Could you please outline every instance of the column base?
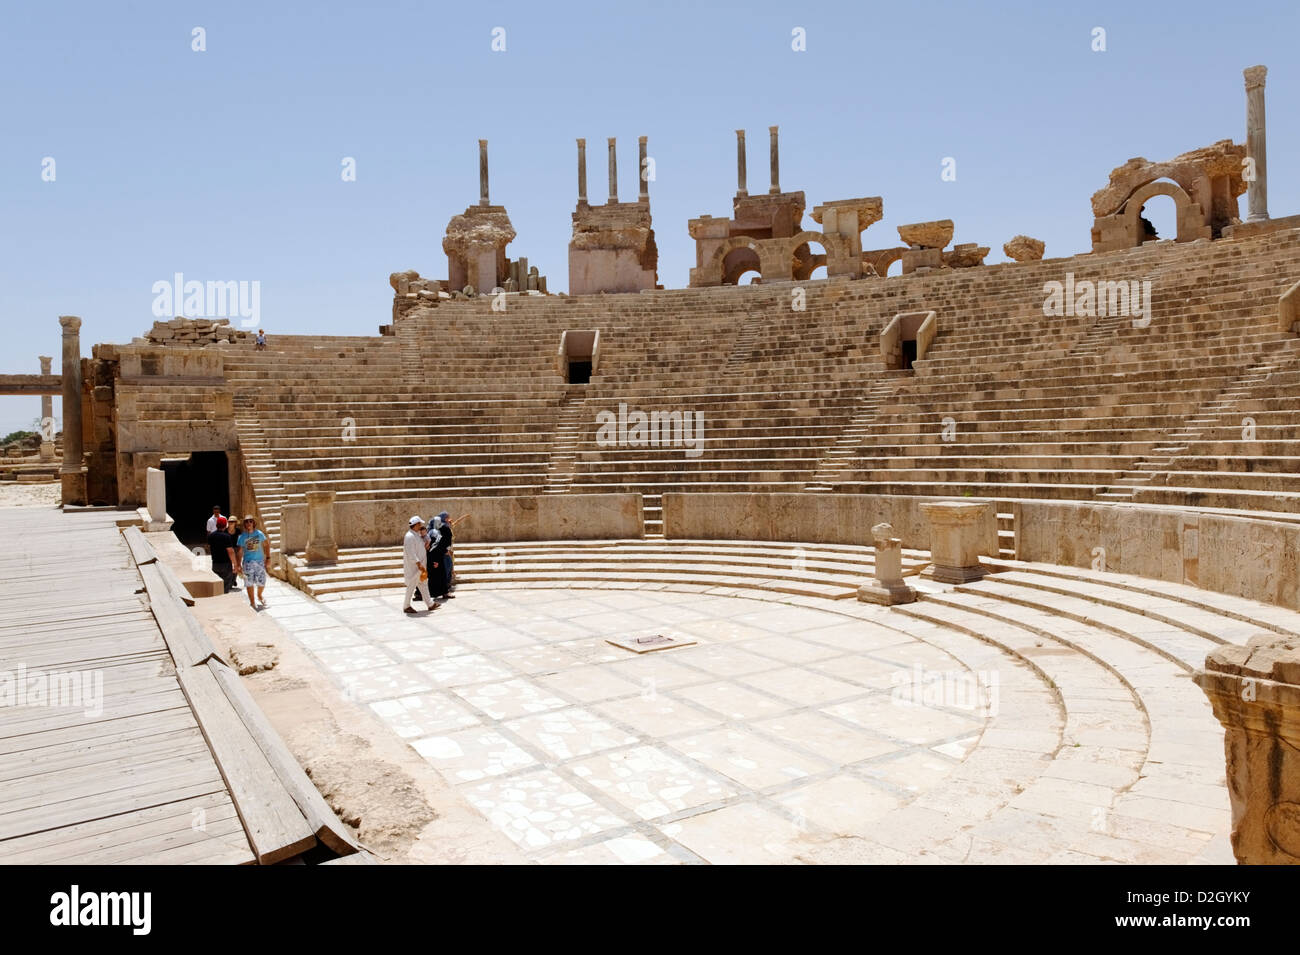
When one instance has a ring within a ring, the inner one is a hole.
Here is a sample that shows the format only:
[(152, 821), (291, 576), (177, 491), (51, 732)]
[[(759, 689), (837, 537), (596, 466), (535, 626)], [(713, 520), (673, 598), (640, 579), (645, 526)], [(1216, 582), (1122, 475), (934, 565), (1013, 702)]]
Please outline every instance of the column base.
[(328, 544), (324, 545), (309, 543), (305, 553), (306, 563), (311, 566), (337, 563), (338, 557), (338, 548), (336, 544)]
[(914, 602), (916, 598), (915, 590), (902, 582), (887, 584), (876, 579), (860, 585), (856, 596), (860, 601), (886, 605), (904, 604)]
[(86, 506), (88, 502), (87, 473), (84, 469), (66, 470), (61, 471), (62, 495), (62, 505)]
[(952, 567), (935, 565), (932, 572), (932, 580), (943, 583), (958, 584), (976, 581), (984, 578), (988, 572), (987, 568), (981, 565), (962, 567)]

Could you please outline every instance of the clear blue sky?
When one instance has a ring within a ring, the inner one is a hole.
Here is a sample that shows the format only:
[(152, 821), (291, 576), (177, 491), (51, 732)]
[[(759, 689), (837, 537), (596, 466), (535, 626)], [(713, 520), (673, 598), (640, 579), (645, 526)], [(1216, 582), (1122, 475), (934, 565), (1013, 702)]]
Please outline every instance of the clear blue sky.
[[(749, 129), (750, 191), (766, 189), (766, 126), (781, 126), (781, 185), (806, 191), (809, 208), (828, 199), (882, 195), (886, 217), (863, 235), (868, 248), (895, 246), (897, 224), (946, 217), (956, 220), (956, 242), (979, 241), (1001, 262), (1001, 243), (1021, 232), (1045, 239), (1049, 257), (1087, 251), (1091, 197), (1113, 167), (1136, 155), (1160, 160), (1224, 137), (1244, 141), (1243, 66), (1268, 64), (1270, 211), (1275, 216), (1300, 212), (1295, 156), (1300, 155), (1300, 71), (1294, 55), (1300, 24), (1296, 1), (1112, 3), (839, 2), (653, 3), (223, 3), (10, 3), (0, 38), (0, 211), (0, 317), (6, 343), (0, 372), (35, 371), (37, 353), (59, 355), (57, 315), (82, 315), (84, 354), (95, 341), (126, 341), (151, 326), (152, 284), (179, 271), (191, 279), (260, 281), (262, 323), (270, 332), (372, 334), (390, 316), (389, 272), (408, 268), (445, 278), (441, 239), (447, 220), (478, 200), (476, 139), (490, 139), (492, 199), (506, 206), (519, 236), (509, 248), (548, 274), (553, 292), (567, 288), (567, 245), (576, 190), (574, 138), (590, 140), (590, 197), (604, 201), (604, 137), (619, 137), (622, 198), (636, 193), (636, 136), (647, 134), (658, 177), (650, 186), (663, 285), (684, 287), (694, 255), (685, 222), (699, 214), (728, 215), (735, 186), (734, 129)], [(29, 423), (38, 411), (37, 399), (0, 398), (0, 434)], [(356, 158), (357, 182), (340, 180), (342, 158)], [(957, 159), (957, 181), (941, 181), (941, 160)], [(206, 29), (206, 52), (191, 51), (192, 28)], [(1091, 31), (1106, 29), (1107, 52), (1092, 52)], [(43, 158), (56, 159), (56, 181), (41, 181)], [(496, 26), (506, 28), (506, 52), (490, 49)], [(793, 28), (806, 30), (807, 51), (791, 50)], [(1171, 224), (1172, 212), (1155, 208), (1157, 229)]]

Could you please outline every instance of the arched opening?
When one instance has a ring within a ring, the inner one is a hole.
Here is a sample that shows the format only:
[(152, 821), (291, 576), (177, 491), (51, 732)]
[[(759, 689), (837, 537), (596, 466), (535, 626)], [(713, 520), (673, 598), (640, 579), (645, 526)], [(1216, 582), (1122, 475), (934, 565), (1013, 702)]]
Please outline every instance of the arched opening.
[(223, 514), (229, 515), (230, 506), (228, 465), (226, 453), (221, 451), (192, 452), (187, 458), (164, 458), (160, 464), (165, 476), (167, 512), (174, 522), (173, 531), (182, 542), (191, 547), (206, 544), (206, 522), (211, 515), (213, 506), (221, 506)]
[(741, 273), (734, 284), (743, 285), (761, 284), (761, 275), (756, 267)]
[(902, 276), (902, 261), (901, 257), (892, 261), (889, 265), (884, 274), (887, 276)]
[(1178, 217), (1176, 203), (1172, 196), (1161, 194), (1156, 194), (1147, 199), (1138, 211), (1139, 242), (1144, 242), (1176, 238)]
[(827, 253), (824, 243), (809, 239), (794, 247), (791, 254), (791, 274), (794, 280), (801, 281), (827, 277)]
[(722, 261), (722, 285), (733, 285), (740, 284), (740, 277), (751, 271), (761, 274), (760, 256), (756, 250), (747, 246), (731, 249), (724, 257)]

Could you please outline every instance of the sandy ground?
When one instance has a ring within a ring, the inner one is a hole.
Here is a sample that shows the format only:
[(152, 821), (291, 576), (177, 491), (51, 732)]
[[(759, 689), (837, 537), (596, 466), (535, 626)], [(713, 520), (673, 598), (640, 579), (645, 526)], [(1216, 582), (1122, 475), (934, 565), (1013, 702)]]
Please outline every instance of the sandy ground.
[(57, 482), (38, 484), (24, 484), (6, 481), (0, 483), (0, 507), (8, 507), (21, 506), (25, 507), (58, 506), (61, 501), (61, 485)]
[(224, 596), (198, 600), (192, 610), (217, 647), (233, 663), (232, 657), (262, 663), (275, 659), (275, 667), (243, 676), (246, 687), (328, 802), (345, 822), (356, 828), (359, 840), (388, 863), (448, 864), (505, 864), (526, 862), (518, 850), (442, 780), (441, 776), (362, 704), (348, 700), (272, 617), (252, 611), (241, 591)]

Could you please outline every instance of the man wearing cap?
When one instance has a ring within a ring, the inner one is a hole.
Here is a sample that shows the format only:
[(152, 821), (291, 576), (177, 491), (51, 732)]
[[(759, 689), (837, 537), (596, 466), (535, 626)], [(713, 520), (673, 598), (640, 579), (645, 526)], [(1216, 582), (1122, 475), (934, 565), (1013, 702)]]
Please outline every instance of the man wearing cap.
[[(269, 548), (269, 540), (265, 534), (256, 527), (256, 518), (252, 515), (246, 515), (243, 522), (243, 531), (236, 540), (235, 554), (237, 561), (236, 569), (244, 578), (244, 584), (250, 605), (255, 610), (264, 609), (267, 605), (263, 596), (267, 580), (267, 564)], [(255, 587), (257, 592), (257, 601), (253, 600)]]
[(404, 614), (417, 614), (412, 605), (412, 589), (417, 588), (427, 609), (436, 610), (438, 606), (434, 603), (429, 591), (427, 553), (424, 535), (425, 523), (417, 514), (409, 519), (407, 532), (403, 542), (403, 561), (405, 588), (405, 599)]
[(233, 566), (235, 562), (234, 552), (235, 540), (228, 531), (228, 522), (224, 516), (217, 516), (214, 531), (209, 534), (208, 541), (212, 562), (212, 571), (223, 580), (224, 592), (228, 594), (235, 589), (236, 583)]

